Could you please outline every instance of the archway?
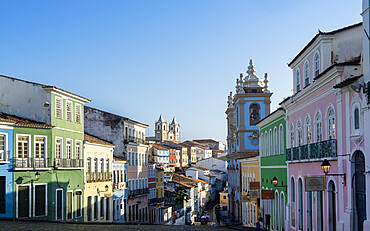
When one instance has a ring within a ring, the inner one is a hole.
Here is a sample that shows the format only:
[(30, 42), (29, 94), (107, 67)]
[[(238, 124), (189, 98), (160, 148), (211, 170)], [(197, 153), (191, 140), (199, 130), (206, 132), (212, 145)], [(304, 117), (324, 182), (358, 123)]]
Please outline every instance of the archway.
[(281, 219), (281, 217), (279, 215), (279, 196), (277, 191), (276, 190), (274, 198), (275, 202), (275, 207), (274, 205), (275, 209), (274, 217), (275, 223), (274, 221), (275, 229), (275, 230), (279, 230), (279, 219)]
[(331, 231), (335, 231), (336, 229), (336, 216), (337, 218), (336, 211), (336, 190), (334, 182), (331, 180), (330, 179), (327, 192), (328, 194), (328, 199), (329, 207), (328, 205), (329, 215), (329, 230)]
[(281, 223), (280, 227), (281, 225), (281, 229), (279, 230), (285, 230), (285, 198), (284, 193), (281, 193), (280, 198), (280, 211)]
[(363, 221), (366, 220), (366, 187), (365, 174), (364, 176), (365, 170), (365, 157), (361, 151), (356, 151), (352, 158), (352, 164), (354, 171), (353, 180), (352, 185), (353, 183), (353, 191), (354, 219), (353, 224), (354, 222), (354, 229), (359, 231), (363, 231)]
[(299, 230), (303, 230), (303, 186), (302, 179), (299, 179), (298, 182), (298, 220)]

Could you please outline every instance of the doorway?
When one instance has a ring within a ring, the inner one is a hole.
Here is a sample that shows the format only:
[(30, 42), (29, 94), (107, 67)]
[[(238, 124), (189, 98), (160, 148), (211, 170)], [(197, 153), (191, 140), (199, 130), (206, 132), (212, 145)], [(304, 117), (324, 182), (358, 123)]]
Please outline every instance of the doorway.
[(336, 191), (334, 182), (331, 179), (329, 182), (327, 193), (328, 191), (328, 196), (329, 208), (328, 206), (329, 212), (329, 231), (335, 231), (336, 229)]
[(23, 186), (18, 186), (18, 199), (17, 197), (18, 203), (18, 218), (30, 217), (30, 186), (28, 185), (21, 185)]
[(353, 185), (354, 190), (353, 197), (355, 209), (354, 207), (354, 225), (355, 230), (362, 231), (363, 231), (363, 223), (365, 219), (366, 221), (366, 187), (365, 174), (364, 176), (365, 170), (365, 158), (362, 152), (360, 151), (356, 151), (353, 156), (352, 161), (354, 165), (354, 172), (353, 179), (354, 187)]
[(312, 231), (312, 192), (307, 192), (307, 212), (306, 210), (307, 214), (306, 214), (307, 216), (307, 231)]

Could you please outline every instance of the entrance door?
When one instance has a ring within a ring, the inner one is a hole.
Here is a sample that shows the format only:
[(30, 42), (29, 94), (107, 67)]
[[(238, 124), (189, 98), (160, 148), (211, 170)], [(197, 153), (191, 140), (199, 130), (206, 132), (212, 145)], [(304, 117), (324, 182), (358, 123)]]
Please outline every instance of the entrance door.
[(285, 198), (283, 192), (280, 197), (280, 209), (281, 225), (281, 230), (285, 230)]
[(63, 189), (57, 189), (56, 192), (56, 220), (62, 220), (63, 218)]
[(354, 177), (355, 181), (354, 194), (355, 198), (354, 199), (356, 207), (355, 212), (356, 210), (355, 219), (355, 227), (357, 226), (356, 230), (361, 231), (363, 231), (363, 222), (366, 218), (366, 189), (365, 174), (364, 176), (365, 170), (365, 159), (363, 154), (361, 151), (357, 151), (354, 155), (355, 170)]
[[(6, 201), (5, 199), (6, 195), (5, 191), (6, 185), (5, 180), (5, 176), (0, 176), (0, 214), (5, 214), (6, 210)], [(0, 137), (0, 146), (1, 144), (1, 135)], [(1, 152), (1, 148), (0, 150)]]
[(18, 186), (18, 217), (21, 218), (26, 217), (30, 217), (30, 186)]
[(279, 220), (281, 220), (281, 217), (279, 215), (279, 199), (278, 192), (275, 192), (275, 199), (274, 197), (275, 203), (275, 211), (274, 215), (275, 223), (275, 228), (276, 226), (275, 230), (280, 230), (279, 227)]
[(312, 231), (312, 192), (307, 192), (307, 209), (306, 213), (307, 217), (307, 231)]
[(303, 186), (302, 179), (299, 179), (298, 182), (298, 212), (299, 226), (299, 230), (303, 230)]
[(333, 181), (330, 181), (329, 184), (328, 190), (329, 213), (329, 230), (331, 231), (335, 231), (336, 229), (336, 199), (335, 190), (335, 186)]

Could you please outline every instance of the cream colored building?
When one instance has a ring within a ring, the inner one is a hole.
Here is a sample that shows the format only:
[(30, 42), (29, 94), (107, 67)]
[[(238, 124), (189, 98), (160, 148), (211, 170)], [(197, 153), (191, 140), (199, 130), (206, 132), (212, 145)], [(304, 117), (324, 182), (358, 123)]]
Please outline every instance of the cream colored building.
[(84, 146), (85, 175), (84, 198), (84, 209), (85, 207), (84, 218), (84, 222), (112, 222), (112, 180), (112, 173), (113, 151), (115, 145), (103, 140), (85, 133), (84, 138), (85, 139)]

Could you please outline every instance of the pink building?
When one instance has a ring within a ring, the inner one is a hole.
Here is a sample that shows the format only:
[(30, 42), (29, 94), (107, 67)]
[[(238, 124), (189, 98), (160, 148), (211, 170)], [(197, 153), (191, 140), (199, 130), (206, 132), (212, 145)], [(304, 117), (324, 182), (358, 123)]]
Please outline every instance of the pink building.
[[(358, 211), (361, 207), (361, 189), (359, 185), (363, 178), (358, 173), (361, 167), (354, 165), (361, 165), (361, 150), (363, 145), (358, 135), (361, 125), (359, 111), (361, 104), (357, 93), (352, 90), (350, 86), (361, 78), (362, 30), (362, 24), (357, 24), (329, 32), (319, 32), (299, 53), (289, 64), (293, 74), (293, 82), (294, 94), (279, 104), (286, 110), (287, 122), (287, 157), (288, 195), (285, 227), (274, 227), (275, 229), (296, 230), (359, 230), (360, 225), (365, 218)], [(321, 166), (325, 158), (331, 165), (329, 174), (325, 177)], [(354, 174), (357, 181), (354, 185), (354, 192), (351, 187)], [(357, 206), (352, 203), (357, 200)]]

